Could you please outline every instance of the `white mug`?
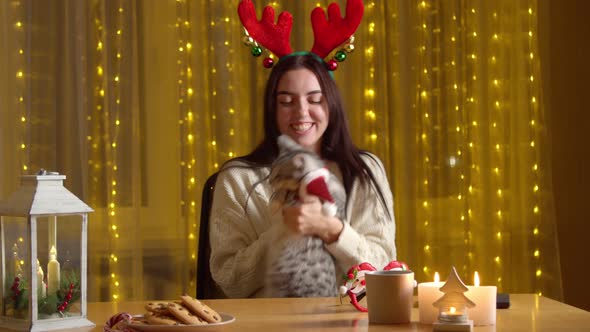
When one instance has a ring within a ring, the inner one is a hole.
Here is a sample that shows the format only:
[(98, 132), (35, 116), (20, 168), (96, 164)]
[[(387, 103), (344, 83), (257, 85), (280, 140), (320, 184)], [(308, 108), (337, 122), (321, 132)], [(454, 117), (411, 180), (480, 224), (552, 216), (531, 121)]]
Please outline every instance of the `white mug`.
[(365, 276), (366, 284), (366, 293), (369, 319), (369, 323), (374, 324), (398, 324), (409, 323), (411, 319), (411, 312), (413, 300), (413, 290), (415, 286), (413, 271), (387, 270), (384, 271), (374, 271), (366, 272)]

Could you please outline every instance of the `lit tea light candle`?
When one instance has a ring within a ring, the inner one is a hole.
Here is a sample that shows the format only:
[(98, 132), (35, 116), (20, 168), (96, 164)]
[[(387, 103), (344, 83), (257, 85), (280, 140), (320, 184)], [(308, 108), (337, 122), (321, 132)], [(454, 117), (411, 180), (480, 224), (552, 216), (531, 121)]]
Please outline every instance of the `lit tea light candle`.
[(451, 306), (448, 311), (444, 311), (440, 314), (440, 318), (449, 322), (455, 322), (462, 321), (466, 319), (466, 316), (464, 312), (460, 311), (459, 311), (454, 307)]
[(477, 270), (474, 274), (474, 286), (467, 286), (469, 291), (464, 294), (476, 304), (476, 306), (468, 311), (469, 319), (473, 320), (475, 326), (487, 325), (495, 325), (496, 321), (496, 302), (497, 286), (480, 286), (480, 279)]
[(431, 324), (437, 320), (439, 312), (437, 308), (432, 304), (444, 294), (438, 289), (443, 286), (445, 282), (441, 282), (438, 272), (435, 272), (434, 278), (434, 282), (426, 282), (418, 284), (418, 292), (419, 314), (420, 323), (425, 324)]

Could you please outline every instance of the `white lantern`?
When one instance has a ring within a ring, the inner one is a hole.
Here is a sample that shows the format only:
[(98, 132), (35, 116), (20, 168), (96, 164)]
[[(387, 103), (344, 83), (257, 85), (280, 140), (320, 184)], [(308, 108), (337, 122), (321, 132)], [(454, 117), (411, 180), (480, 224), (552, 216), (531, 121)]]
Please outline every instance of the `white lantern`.
[(87, 216), (92, 209), (63, 186), (65, 176), (43, 170), (37, 175), (21, 176), (21, 187), (6, 200), (0, 203), (1, 278), (0, 297), (0, 328), (24, 331), (42, 331), (90, 326), (95, 325), (87, 319)]

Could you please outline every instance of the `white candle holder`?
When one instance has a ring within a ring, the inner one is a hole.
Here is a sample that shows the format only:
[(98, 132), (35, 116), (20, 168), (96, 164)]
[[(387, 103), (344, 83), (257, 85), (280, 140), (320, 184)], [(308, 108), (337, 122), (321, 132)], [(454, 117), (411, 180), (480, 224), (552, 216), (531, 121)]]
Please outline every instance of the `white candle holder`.
[(453, 266), (451, 272), (446, 282), (440, 289), (444, 295), (432, 304), (439, 309), (438, 321), (433, 324), (433, 331), (473, 331), (473, 321), (468, 319), (468, 308), (475, 307), (475, 304), (463, 294), (469, 290), (463, 283), (459, 277)]
[(1, 269), (0, 302), (0, 328), (22, 331), (43, 331), (82, 327), (95, 326), (87, 317), (87, 215), (92, 209), (63, 186), (65, 176), (42, 171), (37, 175), (21, 176), (21, 187), (6, 200), (0, 203), (0, 242), (1, 246), (0, 265)]

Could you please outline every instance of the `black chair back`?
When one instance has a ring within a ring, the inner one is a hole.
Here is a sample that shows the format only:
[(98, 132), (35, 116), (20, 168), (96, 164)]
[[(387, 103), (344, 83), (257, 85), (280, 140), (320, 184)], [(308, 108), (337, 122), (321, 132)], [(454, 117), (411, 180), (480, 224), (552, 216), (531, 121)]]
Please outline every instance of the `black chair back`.
[(213, 279), (211, 275), (209, 258), (210, 260), (211, 250), (209, 238), (209, 221), (215, 185), (218, 173), (216, 172), (209, 177), (206, 181), (203, 188), (199, 232), (197, 267), (196, 294), (198, 299), (205, 299), (224, 298), (225, 296)]

